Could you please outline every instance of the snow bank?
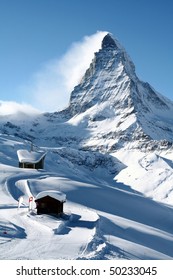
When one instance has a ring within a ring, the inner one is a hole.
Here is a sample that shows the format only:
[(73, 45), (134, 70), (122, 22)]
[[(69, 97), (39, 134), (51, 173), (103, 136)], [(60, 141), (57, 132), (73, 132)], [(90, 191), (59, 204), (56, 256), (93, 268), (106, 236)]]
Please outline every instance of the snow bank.
[(41, 151), (37, 152), (39, 151), (34, 151), (22, 150), (18, 150), (17, 153), (19, 160), (19, 162), (23, 163), (22, 162), (36, 163), (40, 161), (46, 154), (45, 152)]
[(59, 191), (51, 190), (52, 191), (48, 190), (47, 191), (43, 191), (39, 193), (38, 194), (35, 199), (36, 200), (37, 200), (43, 197), (48, 196), (52, 197), (53, 198), (62, 202), (65, 202), (66, 200), (66, 195), (63, 193)]

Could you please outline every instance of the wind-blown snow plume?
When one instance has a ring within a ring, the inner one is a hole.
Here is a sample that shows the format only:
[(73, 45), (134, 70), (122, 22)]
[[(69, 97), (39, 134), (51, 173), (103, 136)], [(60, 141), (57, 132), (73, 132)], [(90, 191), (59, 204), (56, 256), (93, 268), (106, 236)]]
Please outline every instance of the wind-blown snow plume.
[(73, 43), (66, 53), (60, 58), (47, 62), (44, 66), (38, 73), (34, 74), (32, 81), (30, 86), (25, 88), (25, 92), (27, 92), (29, 97), (29, 101), (35, 106), (44, 111), (54, 111), (62, 109), (67, 105), (69, 100), (70, 94), (73, 89), (80, 81), (86, 70), (89, 66), (91, 62), (95, 52), (99, 50), (101, 46), (101, 42), (103, 38), (108, 32), (99, 31), (91, 36), (85, 36), (81, 41)]

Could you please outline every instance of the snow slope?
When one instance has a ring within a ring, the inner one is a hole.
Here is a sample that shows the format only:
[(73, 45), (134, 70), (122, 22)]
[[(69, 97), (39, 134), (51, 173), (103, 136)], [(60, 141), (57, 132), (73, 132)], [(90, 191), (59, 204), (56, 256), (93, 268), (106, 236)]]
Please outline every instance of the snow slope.
[[(50, 150), (47, 160), (49, 163), (49, 170), (43, 170), (21, 169), (9, 165), (7, 159), (7, 165), (3, 164), (0, 165), (0, 242), (0, 259), (7, 259), (121, 259), (173, 259), (173, 227), (172, 220), (173, 210), (171, 206), (158, 202), (146, 197), (140, 192), (134, 190), (127, 184), (121, 183), (121, 173), (126, 171), (128, 174), (128, 168), (123, 169), (116, 177), (114, 182), (112, 174), (103, 172), (103, 168), (98, 167), (94, 170), (91, 170), (86, 167), (82, 169), (75, 163), (75, 168), (69, 168), (68, 163), (63, 160), (63, 158), (59, 158), (59, 164), (55, 161)], [(52, 189), (62, 191), (66, 194), (67, 198), (64, 208), (64, 214), (61, 218), (45, 215), (37, 216), (33, 205), (33, 211), (28, 212), (28, 198), (32, 195), (34, 198), (40, 191)], [(140, 157), (138, 168), (149, 168), (148, 161), (152, 162), (152, 164), (159, 164), (161, 168), (165, 169), (166, 161), (158, 163), (158, 157), (148, 156), (148, 158)], [(15, 159), (16, 148), (20, 144), (8, 139), (8, 143), (14, 148), (13, 156)], [(22, 205), (18, 210), (18, 200), (22, 195), (24, 199)], [(147, 186), (148, 180), (143, 175), (143, 186)], [(5, 157), (6, 149), (1, 144), (1, 152)], [(51, 167), (58, 171), (50, 171)], [(140, 175), (140, 171), (136, 170), (136, 174)]]
[[(173, 259), (173, 254), (173, 159), (172, 139), (173, 131), (173, 103), (156, 92), (150, 85), (139, 80), (135, 72), (135, 67), (122, 46), (109, 34), (104, 37), (101, 50), (95, 54), (90, 66), (80, 83), (73, 90), (68, 107), (61, 112), (27, 115), (23, 112), (0, 117), (0, 259)], [(67, 200), (64, 205), (64, 214), (60, 217), (45, 215), (37, 216), (34, 201), (29, 212), (29, 197), (36, 197), (41, 191), (59, 191), (65, 193)], [(30, 150), (31, 142), (35, 151), (41, 150), (46, 153), (45, 170), (19, 169), (18, 164), (17, 150)]]

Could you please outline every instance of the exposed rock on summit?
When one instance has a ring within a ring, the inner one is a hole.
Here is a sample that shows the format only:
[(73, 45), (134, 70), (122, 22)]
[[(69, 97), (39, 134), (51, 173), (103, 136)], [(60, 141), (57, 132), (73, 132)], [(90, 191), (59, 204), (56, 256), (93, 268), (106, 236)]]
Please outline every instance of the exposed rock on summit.
[(103, 38), (102, 43), (102, 49), (107, 48), (115, 48), (113, 49), (117, 48), (117, 46), (114, 39), (113, 39), (109, 33)]

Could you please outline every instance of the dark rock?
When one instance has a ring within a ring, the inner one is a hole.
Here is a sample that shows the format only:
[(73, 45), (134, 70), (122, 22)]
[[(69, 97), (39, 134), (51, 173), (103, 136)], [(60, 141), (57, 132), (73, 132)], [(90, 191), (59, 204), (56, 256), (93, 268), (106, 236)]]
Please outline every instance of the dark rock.
[(113, 49), (117, 48), (117, 46), (114, 40), (109, 33), (103, 38), (102, 42), (102, 46), (103, 50), (105, 48), (115, 48)]

